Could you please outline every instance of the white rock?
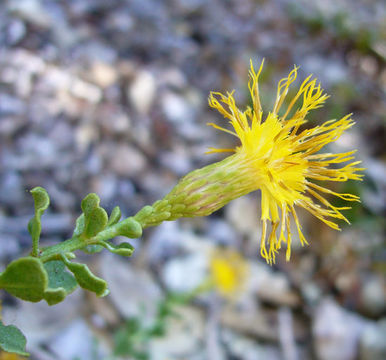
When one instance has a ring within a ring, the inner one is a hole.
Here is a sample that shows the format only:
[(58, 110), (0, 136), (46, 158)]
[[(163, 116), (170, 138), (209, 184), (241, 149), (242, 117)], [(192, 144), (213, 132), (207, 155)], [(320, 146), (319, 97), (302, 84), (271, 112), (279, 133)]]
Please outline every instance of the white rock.
[(70, 89), (71, 93), (75, 96), (89, 101), (93, 103), (96, 103), (100, 101), (102, 97), (102, 93), (100, 89), (96, 86), (79, 79), (75, 78), (74, 78), (71, 84)]
[(349, 312), (341, 307), (331, 299), (323, 299), (316, 310), (313, 320), (312, 330), (314, 338), (316, 355), (319, 360), (353, 360), (357, 358), (359, 340), (368, 323), (364, 319), (355, 314)]
[(102, 358), (107, 355), (106, 349), (102, 350), (100, 344), (96, 345), (95, 344), (94, 336), (92, 332), (85, 321), (81, 319), (77, 319), (66, 328), (61, 331), (59, 335), (48, 344), (48, 346), (52, 352), (56, 355), (56, 359), (61, 359), (65, 360), (78, 358), (84, 360), (91, 360), (95, 359), (95, 351), (98, 355), (98, 358)]
[(110, 155), (111, 157), (109, 162), (112, 170), (115, 173), (122, 176), (133, 176), (144, 170), (146, 166), (146, 159), (144, 155), (133, 147), (123, 144), (111, 149)]
[(116, 255), (105, 252), (101, 257), (101, 275), (108, 283), (110, 291), (109, 297), (123, 317), (127, 318), (135, 316), (141, 317), (145, 322), (153, 319), (157, 310), (157, 305), (161, 298), (161, 290), (148, 272), (137, 268), (131, 265), (127, 259), (121, 259)]
[(223, 340), (226, 344), (229, 349), (230, 354), (234, 357), (238, 359), (249, 360), (254, 360), (263, 359), (276, 360), (282, 359), (281, 354), (279, 349), (273, 346), (269, 345), (262, 345), (253, 340), (240, 335), (233, 331), (225, 328), (222, 332), (222, 336)]
[(369, 275), (365, 280), (363, 286), (361, 290), (361, 299), (366, 310), (368, 312), (371, 314), (376, 315), (382, 314), (386, 308), (386, 303), (385, 301), (386, 297), (384, 280), (382, 277), (375, 275)]
[(188, 102), (181, 96), (172, 92), (165, 92), (162, 97), (161, 102), (161, 106), (164, 113), (167, 119), (175, 123), (188, 123), (192, 121), (194, 112), (192, 108)]
[(153, 75), (149, 71), (143, 70), (138, 72), (132, 83), (129, 87), (128, 92), (129, 99), (137, 111), (142, 114), (147, 114), (149, 111), (153, 103), (156, 91), (156, 83)]
[(103, 88), (106, 88), (110, 86), (116, 82), (118, 75), (116, 69), (114, 69), (111, 65), (101, 62), (95, 62), (92, 66), (91, 70), (91, 74), (94, 81), (97, 85)]
[(198, 253), (193, 253), (184, 257), (175, 258), (166, 263), (163, 269), (162, 278), (165, 284), (170, 291), (183, 293), (192, 291), (204, 282), (208, 269), (208, 258), (203, 252), (196, 252)]
[(245, 235), (258, 234), (259, 232), (259, 216), (258, 199), (248, 196), (244, 196), (230, 202), (225, 209), (226, 218), (232, 225), (238, 231)]
[(183, 307), (175, 307), (174, 309), (176, 316), (168, 319), (166, 328), (167, 332), (165, 336), (153, 340), (150, 344), (150, 359), (154, 360), (177, 359), (183, 359), (202, 360), (206, 359), (202, 353), (204, 330), (204, 317), (202, 312), (192, 307), (185, 306)]
[(82, 291), (78, 289), (70, 295), (64, 301), (54, 306), (49, 306), (44, 300), (38, 303), (34, 303), (19, 301), (16, 309), (3, 306), (3, 322), (6, 324), (12, 324), (18, 327), (25, 335), (28, 340), (27, 349), (31, 349), (31, 351), (41, 343), (51, 339), (56, 336), (76, 318), (80, 316), (82, 302), (81, 301)]
[(386, 335), (386, 318), (379, 321), (368, 326), (363, 333), (360, 342), (360, 360), (382, 360), (386, 359), (386, 341), (385, 343)]

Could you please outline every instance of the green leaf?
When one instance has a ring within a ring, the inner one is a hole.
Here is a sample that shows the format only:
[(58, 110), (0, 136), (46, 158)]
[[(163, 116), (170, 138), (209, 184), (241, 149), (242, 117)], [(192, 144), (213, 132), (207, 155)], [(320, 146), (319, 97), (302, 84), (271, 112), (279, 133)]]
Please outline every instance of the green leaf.
[(15, 353), (22, 356), (30, 356), (25, 350), (26, 343), (26, 339), (22, 332), (16, 327), (12, 325), (6, 326), (0, 321), (0, 349), (7, 352), (11, 353)]
[(86, 217), (89, 215), (92, 210), (99, 207), (100, 199), (97, 194), (93, 193), (90, 193), (82, 200), (81, 205), (82, 210)]
[(68, 269), (74, 274), (75, 278), (80, 286), (85, 289), (94, 292), (97, 296), (101, 297), (106, 296), (109, 292), (106, 281), (94, 275), (85, 264), (73, 263), (69, 261), (63, 256), (62, 257), (64, 262)]
[(110, 226), (115, 224), (120, 221), (121, 215), (121, 211), (119, 207), (120, 206), (116, 206), (112, 211), (109, 218), (107, 226)]
[(44, 296), (45, 299), (49, 305), (53, 305), (58, 303), (62, 301), (66, 296), (74, 291), (77, 287), (77, 283), (75, 279), (71, 274), (66, 271), (65, 265), (62, 261), (58, 261), (50, 261), (44, 264), (46, 270), (48, 275), (48, 289), (46, 289)]
[(99, 207), (98, 207), (94, 209), (86, 216), (85, 231), (85, 235), (89, 238), (93, 237), (96, 235), (106, 227), (108, 220), (108, 216), (106, 212), (103, 208)]
[(85, 224), (85, 216), (83, 212), (77, 219), (76, 222), (75, 228), (73, 232), (73, 236), (79, 236), (84, 232)]
[(33, 255), (36, 256), (38, 255), (38, 251), (40, 235), (41, 231), (41, 217), (46, 209), (48, 208), (50, 201), (47, 191), (41, 187), (35, 187), (30, 191), (32, 195), (34, 200), (35, 210), (35, 214), (28, 224), (28, 230), (31, 236), (33, 244)]
[(11, 294), (23, 300), (34, 302), (37, 302), (43, 299), (45, 290), (48, 283), (48, 276), (41, 261), (37, 258), (33, 257), (23, 257), (25, 258), (20, 258), (10, 263), (7, 267), (4, 272), (0, 274), (0, 288), (3, 288)]
[(141, 224), (132, 217), (126, 219), (119, 224), (119, 234), (125, 236), (129, 238), (137, 238), (141, 236), (142, 234), (142, 228)]
[(50, 203), (49, 195), (45, 189), (41, 187), (35, 187), (30, 191), (33, 197), (35, 205), (35, 211), (40, 212), (41, 215), (48, 207)]
[(102, 246), (103, 246), (111, 252), (115, 254), (123, 256), (127, 256), (127, 257), (131, 256), (134, 250), (134, 247), (130, 244), (126, 242), (120, 243), (122, 244), (116, 245), (112, 244), (106, 241), (105, 242), (101, 242)]
[(62, 288), (58, 288), (54, 289), (49, 288), (48, 290), (47, 288), (44, 294), (44, 299), (46, 300), (47, 304), (51, 306), (57, 304), (61, 302), (65, 299), (67, 295), (66, 291)]

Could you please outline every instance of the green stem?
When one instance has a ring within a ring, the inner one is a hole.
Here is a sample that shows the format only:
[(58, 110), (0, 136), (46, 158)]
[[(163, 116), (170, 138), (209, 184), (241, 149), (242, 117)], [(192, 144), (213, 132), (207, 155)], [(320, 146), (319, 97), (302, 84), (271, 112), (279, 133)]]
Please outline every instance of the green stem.
[(32, 241), (32, 250), (31, 255), (35, 257), (38, 257), (39, 255), (39, 237), (34, 238), (33, 236)]
[(99, 243), (111, 239), (120, 234), (120, 229), (124, 223), (126, 219), (118, 223), (105, 229), (92, 238), (86, 238), (83, 236), (76, 236), (54, 245), (44, 248), (41, 253), (40, 260), (44, 263), (52, 260), (56, 260), (60, 258), (60, 255), (78, 250), (88, 245), (98, 244)]

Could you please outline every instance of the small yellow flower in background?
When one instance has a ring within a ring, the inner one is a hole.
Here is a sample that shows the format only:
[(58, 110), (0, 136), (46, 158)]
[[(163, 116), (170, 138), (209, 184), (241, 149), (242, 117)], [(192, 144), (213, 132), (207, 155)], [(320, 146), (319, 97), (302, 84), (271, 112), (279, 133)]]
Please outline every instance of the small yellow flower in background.
[(298, 67), (295, 67), (288, 76), (279, 82), (273, 110), (264, 116), (260, 100), (258, 80), (264, 64), (256, 73), (251, 61), (249, 88), (252, 99), (252, 106), (243, 111), (237, 107), (232, 92), (225, 95), (213, 91), (209, 97), (209, 105), (219, 111), (231, 124), (233, 131), (210, 123), (215, 128), (228, 133), (238, 138), (241, 144), (231, 149), (219, 149), (211, 148), (209, 152), (229, 152), (234, 153), (221, 161), (193, 171), (182, 178), (169, 194), (149, 208), (151, 214), (141, 223), (143, 227), (156, 225), (165, 220), (174, 220), (180, 217), (206, 216), (219, 209), (232, 200), (256, 190), (261, 190), (261, 207), (262, 235), (260, 244), (261, 256), (270, 264), (275, 263), (275, 256), (284, 241), (287, 245), (286, 258), (289, 262), (291, 251), (290, 214), (294, 219), (302, 245), (307, 244), (294, 206), (300, 206), (334, 229), (340, 230), (334, 219), (348, 221), (341, 211), (351, 207), (336, 207), (325, 198), (325, 194), (334, 195), (346, 201), (360, 201), (356, 195), (337, 193), (323, 186), (314, 183), (315, 180), (344, 182), (350, 179), (361, 180), (362, 175), (357, 173), (365, 169), (356, 167), (361, 161), (353, 161), (355, 151), (336, 154), (318, 152), (326, 145), (337, 140), (344, 131), (355, 125), (349, 114), (338, 120), (329, 120), (321, 125), (300, 130), (301, 125), (306, 124), (308, 111), (320, 108), (328, 97), (314, 79), (310, 76), (305, 79), (294, 97), (288, 101), (288, 106), (283, 105), (290, 86), (296, 80)]
[(228, 249), (217, 249), (213, 251), (210, 260), (210, 272), (211, 282), (217, 291), (222, 295), (226, 297), (232, 297), (240, 292), (244, 286), (247, 278), (248, 270), (248, 265), (245, 259), (236, 251)]

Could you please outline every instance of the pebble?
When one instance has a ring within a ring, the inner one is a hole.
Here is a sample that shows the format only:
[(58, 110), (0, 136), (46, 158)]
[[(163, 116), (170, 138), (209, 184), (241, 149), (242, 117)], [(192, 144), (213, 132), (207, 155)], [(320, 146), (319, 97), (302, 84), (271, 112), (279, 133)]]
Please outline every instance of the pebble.
[(275, 360), (279, 360), (284, 358), (281, 355), (280, 349), (272, 345), (266, 345), (260, 344), (256, 341), (251, 338), (246, 337), (239, 334), (231, 330), (227, 329), (222, 329), (221, 336), (223, 341), (231, 356), (239, 359), (248, 360), (266, 359)]
[(41, 1), (37, 0), (10, 0), (8, 6), (8, 10), (16, 14), (26, 20), (36, 25), (47, 28), (52, 24), (52, 20), (49, 15), (46, 11)]
[(14, 19), (16, 20), (12, 20), (8, 26), (7, 31), (7, 42), (11, 45), (17, 44), (20, 40), (22, 40), (26, 33), (26, 27), (23, 21), (22, 21), (18, 19)]
[[(164, 264), (162, 271), (162, 279), (167, 289), (172, 292), (183, 293), (187, 293), (192, 291), (204, 283), (205, 280), (208, 275), (208, 257), (202, 252), (200, 253), (194, 253), (181, 257), (173, 258)], [(185, 275), (189, 273), (189, 277)]]
[(175, 174), (181, 177), (187, 174), (191, 170), (193, 166), (189, 160), (189, 155), (185, 149), (181, 148), (174, 148), (172, 152), (164, 151), (160, 156), (160, 162), (163, 167), (171, 170)]
[(22, 178), (19, 172), (15, 171), (10, 171), (10, 170), (0, 177), (0, 201), (2, 205), (14, 205), (22, 203), (24, 199), (24, 195), (23, 183)]
[(170, 121), (177, 124), (182, 123), (188, 123), (194, 121), (194, 112), (190, 104), (186, 101), (184, 97), (175, 93), (171, 92), (165, 92), (161, 98), (161, 107), (166, 118)]
[(22, 330), (28, 340), (28, 348), (32, 353), (35, 348), (39, 348), (41, 343), (48, 341), (48, 343), (58, 335), (77, 318), (81, 315), (82, 293), (78, 288), (62, 302), (54, 306), (50, 306), (44, 301), (37, 303), (26, 302), (17, 300), (17, 306), (13, 307), (3, 306), (2, 317), (5, 324), (13, 324)]
[(369, 275), (364, 279), (363, 284), (361, 290), (361, 299), (363, 306), (367, 313), (373, 316), (379, 316), (383, 314), (386, 309), (386, 292), (384, 279), (380, 275), (372, 274), (374, 275)]
[(76, 319), (64, 329), (54, 338), (49, 343), (48, 347), (55, 356), (55, 359), (61, 360), (74, 359), (76, 358), (84, 360), (94, 360), (96, 357), (101, 359), (106, 357), (109, 352), (106, 348), (103, 349), (100, 342), (96, 343), (95, 340), (94, 335), (85, 320), (80, 319)]
[(360, 360), (384, 360), (386, 357), (386, 344), (385, 340), (386, 336), (386, 318), (383, 318), (377, 322), (375, 322), (368, 326), (366, 328), (363, 332), (360, 341)]
[(363, 318), (340, 307), (336, 302), (328, 298), (324, 298), (317, 307), (313, 318), (312, 331), (314, 338), (314, 344), (317, 357), (321, 360), (352, 360), (356, 358), (357, 350), (359, 345), (359, 341), (366, 327), (367, 323)]
[(102, 88), (106, 88), (112, 85), (117, 81), (118, 75), (116, 69), (112, 66), (108, 64), (101, 62), (94, 62), (91, 68), (91, 78), (98, 86)]
[(136, 75), (133, 81), (130, 85), (128, 89), (128, 95), (129, 99), (136, 110), (139, 114), (146, 115), (150, 110), (154, 100), (156, 92), (156, 82), (154, 76), (150, 72), (145, 70), (140, 70)]
[(254, 262), (254, 263), (250, 264), (250, 274), (249, 285), (250, 291), (255, 292), (260, 299), (276, 305), (295, 307), (300, 305), (300, 297), (291, 289), (289, 281), (287, 277), (284, 273), (276, 272), (272, 271), (272, 269), (268, 264)]
[(5, 115), (21, 115), (25, 110), (25, 103), (21, 100), (8, 94), (4, 93), (0, 93), (0, 113), (2, 116)]
[(5, 224), (4, 223), (5, 219), (0, 214), (0, 260), (4, 260), (8, 258), (15, 259), (20, 252), (21, 248), (17, 237), (8, 234), (4, 234), (2, 230), (3, 230)]
[(113, 173), (120, 176), (130, 177), (136, 175), (146, 169), (147, 162), (145, 156), (139, 151), (133, 147), (128, 145), (123, 144), (119, 144), (111, 148), (109, 154), (106, 154), (110, 157), (107, 160), (110, 168)]
[(140, 317), (145, 323), (153, 320), (157, 310), (157, 305), (161, 299), (161, 290), (152, 277), (149, 272), (137, 268), (130, 264), (126, 259), (122, 259), (117, 255), (106, 252), (102, 252), (100, 268), (101, 270), (101, 275), (107, 282), (109, 287), (110, 293), (109, 297), (116, 308), (124, 318), (136, 317)]
[(177, 306), (173, 308), (175, 315), (167, 320), (166, 334), (160, 338), (156, 338), (151, 342), (149, 347), (150, 359), (154, 360), (177, 359), (185, 359), (202, 360), (206, 359), (203, 349), (203, 345), (205, 330), (204, 315), (200, 310), (190, 306)]

